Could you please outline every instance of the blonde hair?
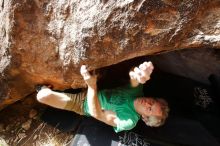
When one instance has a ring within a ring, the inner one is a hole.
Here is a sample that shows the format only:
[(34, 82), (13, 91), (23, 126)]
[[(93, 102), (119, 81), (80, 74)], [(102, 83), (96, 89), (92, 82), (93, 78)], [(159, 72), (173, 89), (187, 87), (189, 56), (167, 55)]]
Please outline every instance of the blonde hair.
[(168, 104), (164, 99), (160, 98), (156, 99), (155, 100), (160, 103), (162, 112), (162, 117), (154, 116), (149, 116), (143, 117), (142, 115), (142, 119), (145, 123), (147, 125), (151, 127), (157, 127), (162, 126), (165, 122), (166, 118), (167, 120), (168, 115), (170, 108), (169, 110)]

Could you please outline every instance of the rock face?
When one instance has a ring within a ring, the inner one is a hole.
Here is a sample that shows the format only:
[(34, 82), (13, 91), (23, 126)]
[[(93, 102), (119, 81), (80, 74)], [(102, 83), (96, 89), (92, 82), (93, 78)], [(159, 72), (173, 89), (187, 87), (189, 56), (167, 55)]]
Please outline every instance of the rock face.
[(220, 75), (220, 49), (206, 48), (202, 48), (200, 49), (188, 49), (166, 53), (159, 54), (155, 55), (151, 55), (151, 56), (147, 58), (152, 61), (156, 67), (165, 72), (168, 72), (177, 75), (193, 79), (194, 80), (201, 82), (201, 83), (210, 84), (209, 78), (211, 74)]
[(79, 73), (79, 68), (81, 64), (88, 64), (94, 69), (118, 63), (125, 60), (140, 56), (149, 55), (162, 52), (188, 48), (202, 48), (206, 47), (213, 48), (220, 48), (220, 0), (126, 0), (70, 0), (66, 1), (60, 0), (25, 0), (21, 1), (17, 0), (0, 0), (0, 70), (1, 74), (0, 79), (0, 109), (24, 97), (29, 94), (33, 93), (35, 84), (51, 84), (57, 89), (76, 88), (85, 86), (83, 81)]

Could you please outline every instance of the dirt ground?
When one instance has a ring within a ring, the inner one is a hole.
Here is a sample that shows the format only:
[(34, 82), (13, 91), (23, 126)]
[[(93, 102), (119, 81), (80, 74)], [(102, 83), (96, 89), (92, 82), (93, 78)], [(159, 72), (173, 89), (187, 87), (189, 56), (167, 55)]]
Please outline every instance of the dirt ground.
[(35, 94), (29, 96), (23, 100), (19, 101), (12, 105), (0, 111), (0, 146), (65, 146), (69, 144), (74, 135), (73, 133), (63, 133), (40, 120), (40, 117), (44, 110), (45, 110), (46, 106), (41, 104), (37, 102), (35, 98)]

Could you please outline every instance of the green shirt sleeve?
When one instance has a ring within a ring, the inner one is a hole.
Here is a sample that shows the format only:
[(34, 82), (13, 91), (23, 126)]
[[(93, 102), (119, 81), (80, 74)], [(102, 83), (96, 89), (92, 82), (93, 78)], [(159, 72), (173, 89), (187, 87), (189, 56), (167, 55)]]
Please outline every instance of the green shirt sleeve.
[(126, 130), (130, 130), (135, 127), (136, 123), (137, 122), (132, 121), (131, 119), (123, 120), (118, 119), (117, 122), (118, 120), (117, 125), (118, 126), (114, 127), (115, 132), (120, 132)]
[(133, 129), (136, 125), (139, 119), (139, 115), (136, 114), (131, 110), (125, 108), (125, 110), (120, 112), (119, 116), (118, 114), (117, 117), (117, 123), (116, 127), (114, 127), (115, 132), (126, 131), (124, 130), (129, 130)]
[(138, 97), (139, 96), (143, 96), (144, 95), (143, 92), (143, 84), (139, 84), (137, 87), (133, 87), (129, 84), (128, 86), (127, 84), (127, 92), (130, 96), (134, 96)]
[(123, 95), (131, 96), (136, 97), (140, 97), (144, 95), (143, 90), (143, 86), (144, 85), (140, 84), (136, 87), (133, 87), (129, 84), (122, 86), (117, 88), (113, 90), (112, 89), (112, 93), (116, 93), (120, 91), (121, 93), (122, 91)]

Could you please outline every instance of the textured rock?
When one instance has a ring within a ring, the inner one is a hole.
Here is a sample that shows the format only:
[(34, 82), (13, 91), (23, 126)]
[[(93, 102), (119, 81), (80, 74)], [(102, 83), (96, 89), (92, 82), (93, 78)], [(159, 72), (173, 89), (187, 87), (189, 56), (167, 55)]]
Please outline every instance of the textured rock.
[(156, 67), (163, 71), (193, 79), (206, 84), (210, 84), (209, 77), (212, 74), (220, 75), (220, 49), (204, 48), (200, 48), (202, 49), (187, 49), (179, 51), (175, 51), (168, 53), (160, 54), (156, 55), (152, 55), (147, 59), (149, 59), (153, 62)]
[(11, 62), (11, 56), (9, 52), (10, 44), (11, 25), (10, 22), (10, 13), (8, 13), (10, 10), (10, 6), (11, 6), (9, 2), (5, 2), (1, 0), (0, 1), (0, 39), (0, 77), (0, 103), (5, 101), (3, 101), (3, 100), (9, 97), (9, 91), (8, 84), (6, 76), (6, 71)]
[(188, 48), (203, 48), (208, 46), (210, 48), (219, 48), (220, 44), (220, 0), (214, 0), (141, 0), (86, 0), (82, 1), (78, 0), (70, 0), (66, 1), (60, 0), (25, 0), (21, 1), (17, 0), (0, 0), (0, 39), (0, 70), (1, 74), (0, 79), (0, 83), (1, 87), (0, 92), (0, 109), (20, 99), (33, 92), (35, 84), (51, 84), (57, 89), (75, 88), (85, 86), (79, 72), (80, 65), (84, 63), (88, 64), (94, 69), (118, 63), (125, 60), (140, 56), (149, 55), (162, 52)]

